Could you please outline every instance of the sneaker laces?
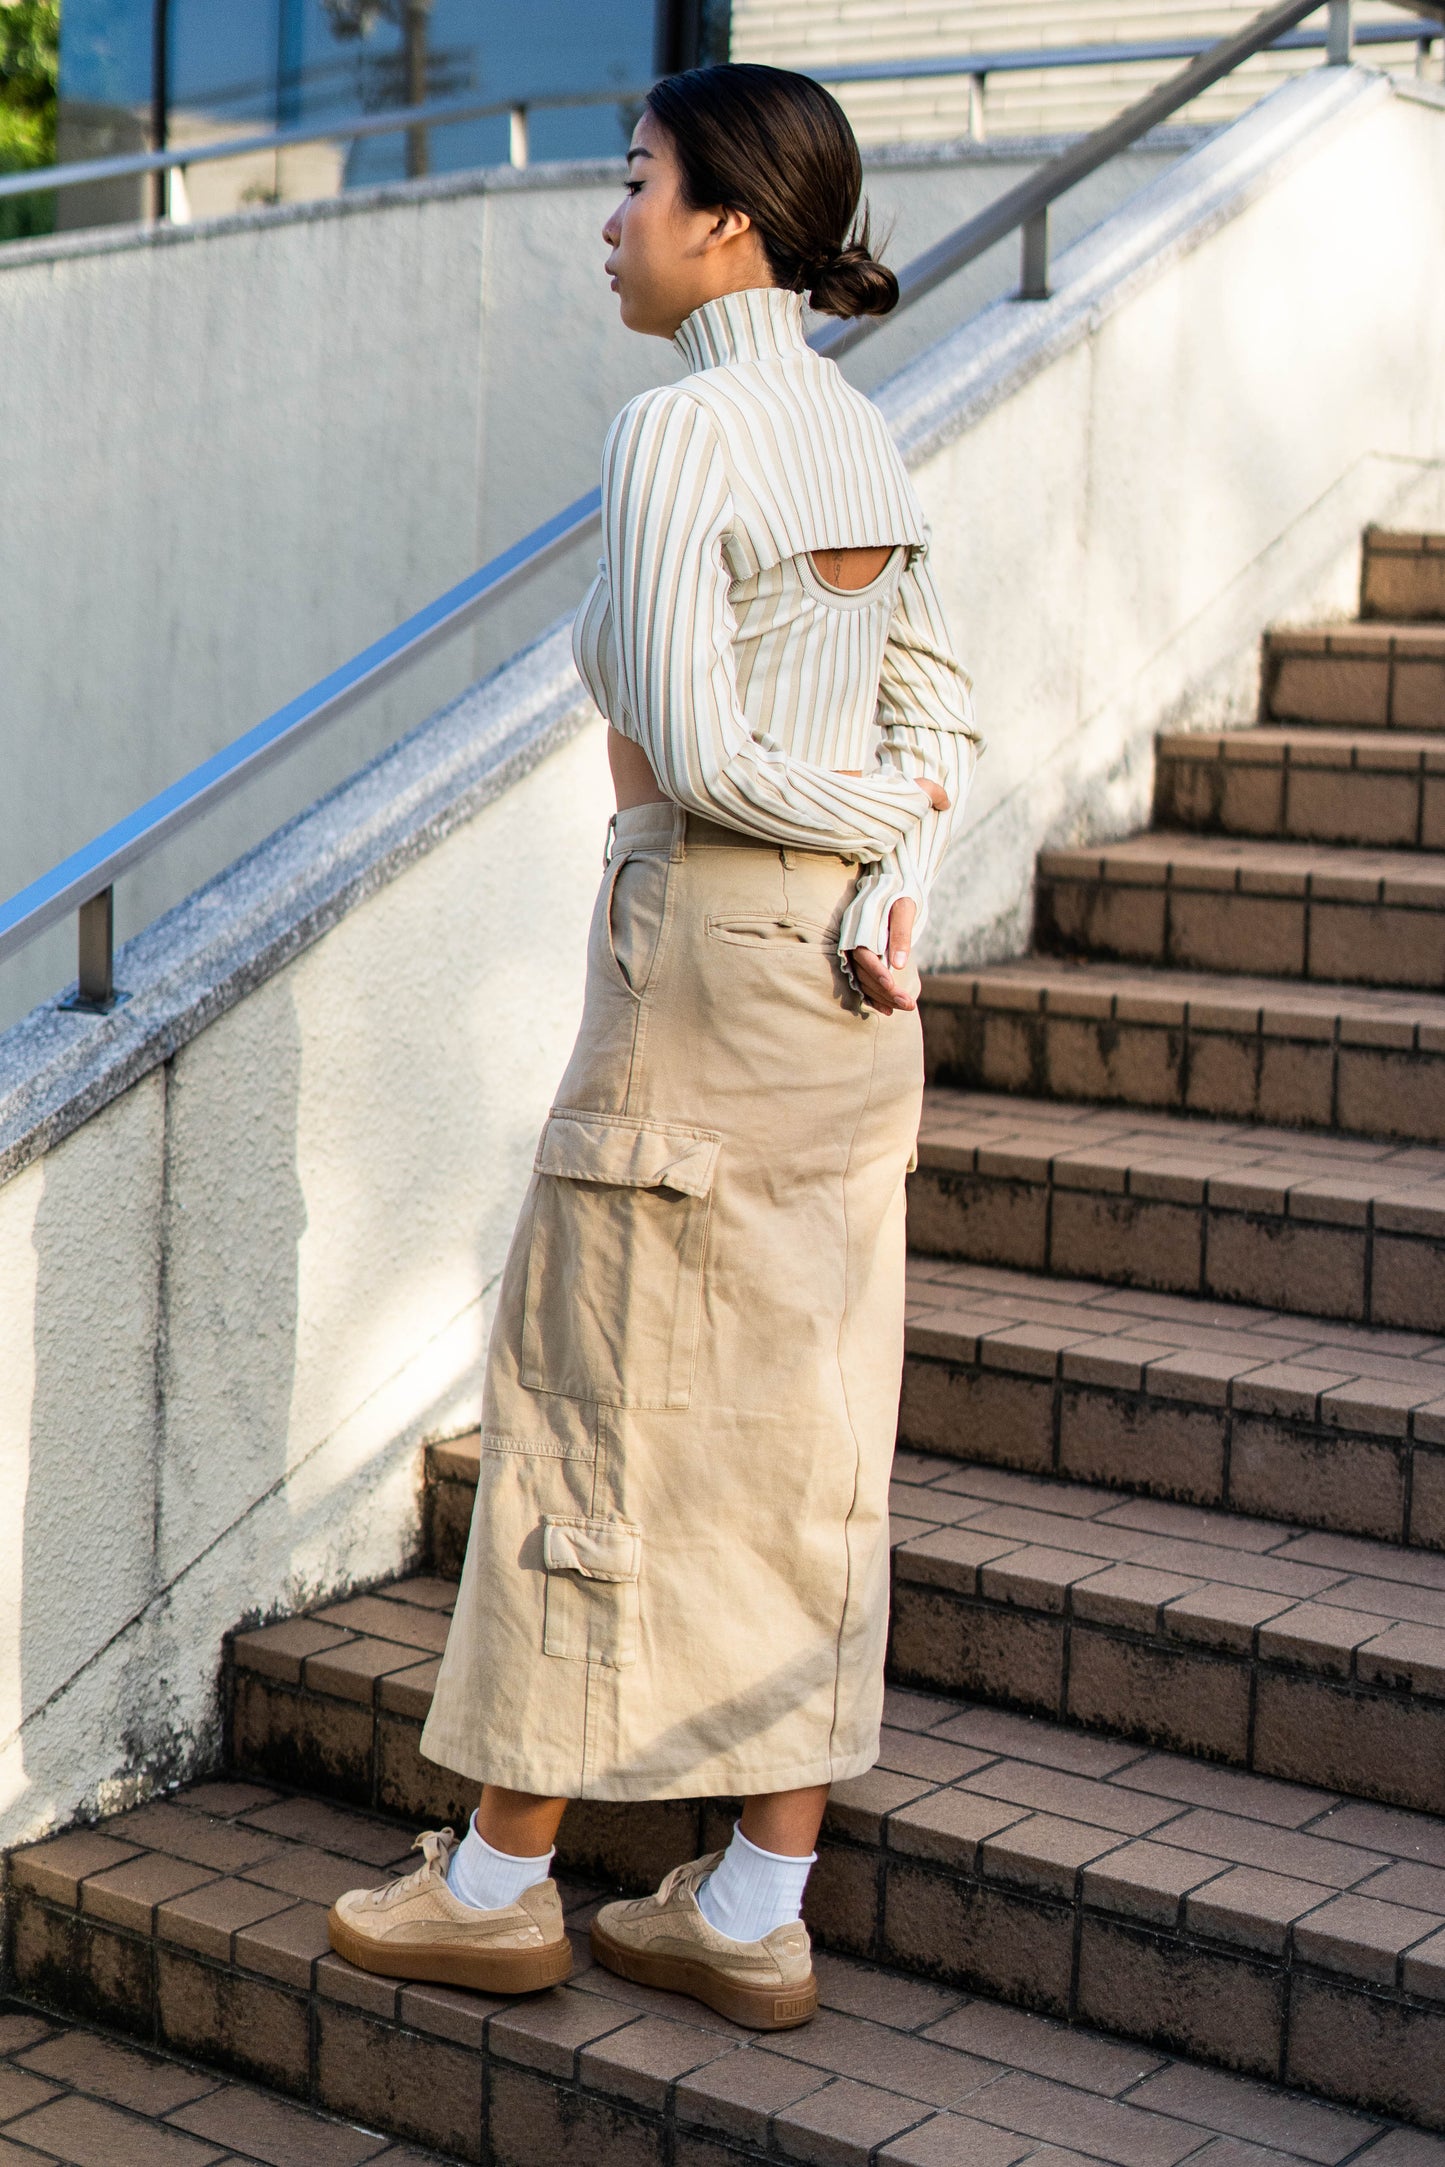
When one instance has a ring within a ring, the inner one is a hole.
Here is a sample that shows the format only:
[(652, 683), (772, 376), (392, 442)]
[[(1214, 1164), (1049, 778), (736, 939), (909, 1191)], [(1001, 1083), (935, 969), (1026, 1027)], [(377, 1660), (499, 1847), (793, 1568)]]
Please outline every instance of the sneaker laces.
[(719, 1865), (725, 1853), (721, 1849), (695, 1860), (686, 1862), (674, 1868), (664, 1877), (653, 1897), (640, 1900), (664, 1905), (679, 1888), (689, 1888), (694, 1892)]
[(453, 1829), (448, 1826), (439, 1831), (422, 1831), (410, 1848), (423, 1854), (423, 1864), (405, 1876), (395, 1879), (368, 1894), (369, 1908), (383, 1909), (418, 1893), (430, 1880), (439, 1879), (445, 1884), (451, 1852), (457, 1847)]

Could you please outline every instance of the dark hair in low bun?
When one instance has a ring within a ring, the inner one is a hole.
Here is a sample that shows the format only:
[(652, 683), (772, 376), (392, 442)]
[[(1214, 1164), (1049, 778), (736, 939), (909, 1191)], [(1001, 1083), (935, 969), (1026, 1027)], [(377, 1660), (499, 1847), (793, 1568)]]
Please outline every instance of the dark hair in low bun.
[(728, 208), (747, 214), (759, 236), (777, 285), (807, 295), (813, 308), (836, 316), (881, 315), (895, 307), (900, 293), (894, 273), (872, 257), (868, 213), (857, 219), (863, 172), (857, 142), (843, 109), (825, 88), (805, 75), (760, 64), (736, 63), (705, 67), (662, 78), (648, 92), (646, 104), (675, 146), (685, 197), (692, 209)]
[(898, 282), (890, 268), (872, 258), (866, 213), (862, 225), (846, 245), (812, 274), (808, 289), (812, 308), (841, 317), (886, 314), (896, 306), (899, 298)]

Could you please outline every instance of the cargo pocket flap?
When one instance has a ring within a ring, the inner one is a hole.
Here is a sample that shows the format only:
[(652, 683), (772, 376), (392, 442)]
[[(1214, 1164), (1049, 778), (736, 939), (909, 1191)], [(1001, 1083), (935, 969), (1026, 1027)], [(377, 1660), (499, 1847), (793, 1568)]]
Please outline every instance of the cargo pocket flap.
[(543, 1516), (543, 1561), (546, 1572), (570, 1572), (589, 1580), (608, 1582), (633, 1582), (639, 1577), (641, 1557), (641, 1530), (631, 1524), (617, 1519), (556, 1516)]
[(720, 1138), (713, 1134), (663, 1125), (607, 1120), (585, 1114), (553, 1113), (545, 1125), (534, 1162), (538, 1172), (573, 1180), (640, 1188), (666, 1188), (688, 1196), (703, 1197), (711, 1191)]

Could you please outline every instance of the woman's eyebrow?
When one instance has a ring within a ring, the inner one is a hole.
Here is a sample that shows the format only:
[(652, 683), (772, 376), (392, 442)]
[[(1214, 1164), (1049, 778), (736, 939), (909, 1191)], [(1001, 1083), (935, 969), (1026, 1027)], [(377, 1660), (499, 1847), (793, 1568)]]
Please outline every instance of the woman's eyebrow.
[(634, 158), (649, 158), (653, 155), (648, 149), (642, 146), (634, 146), (626, 153), (626, 162), (630, 164)]

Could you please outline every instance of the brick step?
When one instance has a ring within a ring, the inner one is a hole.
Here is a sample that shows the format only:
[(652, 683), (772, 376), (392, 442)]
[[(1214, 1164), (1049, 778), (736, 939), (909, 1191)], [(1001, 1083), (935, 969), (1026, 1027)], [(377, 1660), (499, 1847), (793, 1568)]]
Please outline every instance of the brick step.
[(1036, 893), (1036, 942), (1042, 950), (1198, 970), (1437, 990), (1445, 983), (1445, 854), (1159, 832), (1138, 835), (1101, 848), (1048, 849), (1039, 854)]
[[(1263, 2076), (1306, 2084), (1331, 2096), (1445, 2127), (1445, 1826), (1436, 1818), (1156, 1751), (1148, 1745), (958, 1698), (945, 1690), (890, 1687), (879, 1767), (835, 1789), (807, 1905), (811, 1926), (826, 1946)], [(365, 1602), (236, 1637), (234, 1753), (260, 1779), (280, 1782), (287, 1770), (374, 1809), (456, 1825), (472, 1801), (468, 1787), (420, 1758), (417, 1743), (433, 1680), (437, 1582), (399, 1582)], [(648, 1806), (572, 1806), (560, 1839), (568, 1869), (631, 1888), (725, 1836), (730, 1810), (719, 1802), (672, 1801)], [(927, 1666), (959, 1645), (963, 1604), (946, 1584), (963, 1529), (901, 1525), (896, 1590), (898, 1654)], [(947, 1482), (957, 1468), (905, 1468), (910, 1493)], [(968, 1509), (961, 1492), (940, 1489), (936, 1510)]]
[(1275, 628), (1266, 634), (1263, 647), (1261, 720), (1413, 731), (1445, 731), (1445, 624), (1372, 621), (1321, 628)]
[[(907, 1345), (899, 1433), (903, 1446), (1003, 1468), (1094, 1483), (1136, 1496), (1154, 1497), (1431, 1551), (1445, 1551), (1445, 1338), (1392, 1334), (1189, 1298), (1110, 1288), (1102, 1284), (915, 1257), (910, 1263)], [(466, 1446), (434, 1447), (437, 1538), (450, 1570), (459, 1571), (471, 1498), (459, 1486)]]
[(924, 981), (921, 1006), (928, 1080), (953, 1087), (1102, 1102), (1426, 1142), (1445, 1142), (1445, 995), (1217, 975), (1036, 955), (970, 972), (932, 973)]
[[(819, 1955), (821, 2013), (807, 2028), (769, 2036), (744, 2034), (692, 2001), (626, 1985), (589, 1964), (585, 1941), (595, 1890), (563, 1884), (578, 1966), (570, 1985), (515, 2002), (370, 1977), (325, 1952), (324, 1906), (333, 1891), (405, 1872), (411, 1831), (375, 1816), (237, 1784), (204, 1786), (15, 1856), (16, 1957), (29, 1991), (68, 2011), (83, 2007), (136, 2034), (254, 2071), (349, 2114), (494, 2167), (725, 2167), (741, 2160), (810, 2162), (819, 2167), (1176, 2167), (1185, 2160), (1297, 2167), (1441, 2167), (1445, 2146), (1383, 2113), (1434, 2126), (1445, 2117), (1431, 1959), (1397, 1954), (1410, 1979), (1386, 1986), (1377, 1910), (1399, 1942), (1395, 1912), (1339, 1897), (1363, 1872), (1405, 1872), (1392, 1854), (1366, 1852), (1349, 1829), (1317, 1838), (1297, 1828), (1329, 1818), (1330, 1803), (1279, 1790), (1275, 1821), (1243, 1821), (1156, 1789), (1137, 1754), (1077, 1769), (1077, 1738), (904, 1696), (891, 1758), (933, 1764), (925, 1779), (881, 1771), (850, 1787), (813, 1885), (820, 1922), (837, 1913), (855, 1939), (921, 1951), (931, 1980), (842, 1955)], [(1171, 2057), (1171, 2050), (1086, 2029), (1091, 2003), (1160, 2035), (1195, 2033), (1254, 2077), (1296, 2065), (1314, 2091), (1358, 2093), (1345, 2107)], [(1227, 1846), (1236, 1827), (1320, 1866), (1316, 1925), (1288, 1910), (1303, 1882), (1234, 1866)], [(997, 1795), (1039, 1784), (1109, 1820), (1048, 1818)], [(649, 1849), (647, 1881), (697, 1842), (701, 1808), (688, 1828), (659, 1830)], [(979, 1996), (981, 1977), (996, 1973), (1010, 1996), (1075, 2019), (1064, 2023)], [(1213, 1849), (1130, 1840), (1120, 1822), (1174, 1828)], [(183, 2152), (72, 2152), (65, 2156), (117, 2167), (128, 2157), (183, 2167)], [(969, 1749), (948, 1734), (981, 1722), (1006, 1725), (999, 1742)], [(320, 2167), (333, 2156), (296, 2148), (263, 2154), (280, 2167)], [(1245, 1942), (1242, 1904), (1254, 1906), (1265, 1934)], [(1161, 1963), (1172, 1967), (1168, 1997), (1150, 1994)], [(1060, 1840), (1072, 1838), (1082, 1864), (1064, 1866)]]
[(18, 2002), (0, 1999), (0, 2158), (15, 2167), (58, 2160), (86, 2163), (86, 2167), (362, 2167), (449, 2167), (444, 2157), (321, 2113), (185, 2060), (134, 2045)]
[(1445, 619), (1445, 536), (1371, 528), (1364, 534), (1361, 595), (1361, 617), (1420, 621)]
[(909, 1243), (918, 1253), (1130, 1286), (1438, 1335), (1445, 1308), (1445, 1155), (1438, 1149), (1209, 1121), (1183, 1116), (930, 1088), (925, 1095), (918, 1166), (909, 1181)]
[(895, 1501), (894, 1598), (890, 1675), (903, 1682), (987, 1699), (1260, 1773), (1433, 1814), (1445, 1812), (1445, 1560), (1420, 1551), (1153, 1499), (1123, 1499), (1107, 1488), (917, 1455), (899, 1464)]
[(1258, 729), (1163, 733), (1157, 740), (1154, 821), (1160, 827), (1201, 832), (1402, 849), (1445, 850), (1445, 736), (1272, 726)]

